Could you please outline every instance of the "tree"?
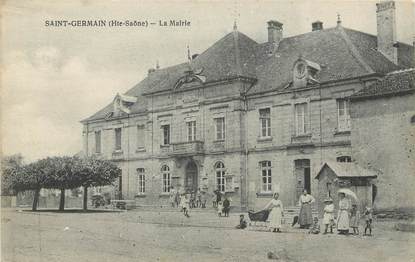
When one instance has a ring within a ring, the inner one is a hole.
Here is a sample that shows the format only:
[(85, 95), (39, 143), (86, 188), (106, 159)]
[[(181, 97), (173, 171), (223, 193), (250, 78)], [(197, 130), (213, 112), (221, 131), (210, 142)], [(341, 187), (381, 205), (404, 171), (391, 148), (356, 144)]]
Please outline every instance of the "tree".
[(87, 196), (88, 188), (92, 186), (100, 186), (111, 185), (121, 174), (121, 170), (112, 162), (107, 160), (103, 160), (91, 157), (82, 159), (77, 163), (81, 163), (79, 170), (80, 170), (80, 177), (82, 177), (82, 185), (84, 189), (83, 208), (85, 210), (87, 210)]
[(61, 192), (60, 197), (59, 208), (60, 212), (64, 210), (65, 200), (65, 189), (72, 189), (80, 187), (82, 183), (82, 179), (80, 170), (82, 167), (78, 158), (74, 157), (65, 157), (57, 157), (47, 158), (48, 166), (46, 169), (48, 179), (44, 186), (46, 188), (50, 188), (59, 189)]
[(15, 179), (17, 175), (17, 173), (21, 172), (23, 167), (23, 158), (20, 154), (16, 154), (18, 155), (6, 156), (1, 159), (1, 195), (15, 195), (16, 193), (14, 189), (13, 191), (13, 186), (14, 182), (13, 179)]

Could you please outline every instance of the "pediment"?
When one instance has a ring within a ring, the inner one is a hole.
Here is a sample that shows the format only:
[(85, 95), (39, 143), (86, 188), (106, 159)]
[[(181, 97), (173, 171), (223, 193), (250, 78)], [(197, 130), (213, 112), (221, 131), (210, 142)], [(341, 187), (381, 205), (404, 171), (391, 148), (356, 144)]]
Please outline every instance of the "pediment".
[(174, 88), (175, 90), (180, 88), (184, 88), (197, 86), (206, 82), (206, 78), (203, 74), (202, 76), (203, 69), (192, 70), (190, 69), (186, 71), (185, 71), (183, 76), (175, 83)]

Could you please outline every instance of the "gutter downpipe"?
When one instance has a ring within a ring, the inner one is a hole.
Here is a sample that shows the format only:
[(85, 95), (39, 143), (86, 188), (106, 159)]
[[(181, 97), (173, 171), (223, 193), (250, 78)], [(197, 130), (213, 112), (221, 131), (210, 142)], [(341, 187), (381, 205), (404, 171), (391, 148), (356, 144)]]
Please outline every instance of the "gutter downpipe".
[(249, 196), (248, 175), (248, 148), (247, 141), (248, 143), (247, 134), (247, 129), (248, 131), (247, 124), (247, 119), (248, 103), (247, 94), (250, 89), (255, 85), (257, 81), (256, 80), (251, 83), (251, 84), (247, 90), (246, 89), (243, 95), (244, 103), (245, 120), (244, 123), (244, 138), (245, 168), (245, 175), (244, 173), (245, 179), (245, 201), (244, 205), (245, 211), (249, 211)]

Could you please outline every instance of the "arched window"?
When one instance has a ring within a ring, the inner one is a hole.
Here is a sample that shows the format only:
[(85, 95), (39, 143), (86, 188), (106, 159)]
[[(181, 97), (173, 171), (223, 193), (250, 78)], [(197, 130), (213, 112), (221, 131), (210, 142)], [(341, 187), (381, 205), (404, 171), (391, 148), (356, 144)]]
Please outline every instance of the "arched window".
[(217, 162), (215, 165), (216, 180), (217, 188), (220, 192), (225, 192), (225, 167), (223, 163), (221, 162)]
[(413, 115), (410, 120), (411, 124), (415, 124), (415, 115)]
[(162, 172), (162, 191), (163, 193), (167, 193), (170, 192), (171, 178), (170, 174), (170, 170), (168, 166), (167, 165), (163, 165), (161, 170)]
[(262, 183), (261, 191), (264, 192), (272, 192), (272, 181), (271, 166), (271, 162), (269, 161), (261, 161), (260, 164), (261, 171)]

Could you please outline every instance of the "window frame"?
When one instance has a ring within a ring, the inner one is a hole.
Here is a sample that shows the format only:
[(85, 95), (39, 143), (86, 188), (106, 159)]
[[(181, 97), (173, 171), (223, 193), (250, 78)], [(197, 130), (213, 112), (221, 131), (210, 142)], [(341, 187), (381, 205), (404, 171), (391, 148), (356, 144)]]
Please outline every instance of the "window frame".
[(187, 130), (187, 141), (190, 142), (196, 141), (196, 121), (194, 120), (190, 121), (188, 121), (186, 122)]
[(95, 153), (97, 154), (101, 154), (102, 152), (102, 134), (101, 130), (97, 130), (99, 131), (95, 131)]
[[(223, 117), (215, 117), (214, 119), (215, 125), (215, 140), (218, 141), (224, 141), (226, 138), (226, 130), (225, 117), (221, 116)], [(219, 127), (219, 123), (221, 123), (220, 125)]]
[(216, 189), (223, 193), (226, 192), (226, 187), (225, 166), (223, 162), (221, 161), (219, 161), (215, 163), (215, 173)]
[[(272, 168), (271, 161), (267, 160), (265, 160), (260, 162), (259, 163), (260, 167), (261, 187), (261, 193), (272, 193)], [(265, 177), (265, 182), (264, 180)]]
[(163, 165), (161, 169), (162, 179), (162, 193), (170, 193), (171, 182), (171, 178), (170, 169), (167, 165)]
[[(296, 136), (309, 135), (310, 133), (310, 129), (309, 108), (309, 103), (307, 102), (302, 102), (294, 104), (295, 125), (295, 134)], [(299, 117), (299, 110), (297, 110), (301, 107), (302, 108), (301, 117)], [(301, 118), (301, 131), (300, 129), (300, 125), (299, 121)]]
[(137, 141), (136, 148), (139, 150), (145, 149), (146, 134), (145, 130), (145, 126), (143, 125), (137, 125), (137, 137), (136, 135)]
[(166, 146), (170, 145), (171, 143), (171, 128), (170, 124), (164, 124), (162, 125), (161, 126), (162, 141), (161, 145)]
[(340, 156), (336, 158), (336, 162), (343, 163), (348, 163), (352, 162), (351, 156), (345, 155), (344, 156)]
[[(337, 130), (340, 131), (350, 131), (351, 129), (350, 107), (350, 100), (348, 99), (336, 99), (337, 111)], [(341, 109), (339, 105), (343, 104), (343, 108)], [(342, 115), (340, 114), (341, 110), (343, 112)]]
[(259, 119), (260, 123), (259, 128), (260, 126), (260, 135), (258, 135), (262, 138), (267, 138), (271, 137), (271, 110), (268, 106), (267, 108), (261, 108), (258, 110), (259, 114)]
[(143, 168), (137, 168), (137, 193), (138, 195), (142, 195), (146, 193), (146, 182), (145, 169)]
[[(117, 151), (122, 151), (122, 129), (120, 126), (119, 128), (115, 128), (114, 131), (115, 141), (114, 146), (114, 150)], [(117, 135), (118, 134), (120, 135)]]

